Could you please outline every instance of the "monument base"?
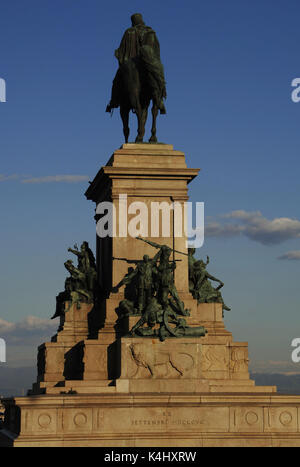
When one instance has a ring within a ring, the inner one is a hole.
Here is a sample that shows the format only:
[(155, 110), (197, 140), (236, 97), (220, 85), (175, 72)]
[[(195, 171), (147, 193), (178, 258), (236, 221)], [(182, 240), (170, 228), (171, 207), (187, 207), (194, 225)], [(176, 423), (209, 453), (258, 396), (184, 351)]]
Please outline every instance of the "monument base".
[[(151, 245), (121, 235), (115, 238), (97, 238), (97, 264), (103, 298), (94, 305), (68, 306), (57, 333), (51, 341), (39, 347), (37, 380), (28, 396), (5, 400), (5, 427), (0, 433), (0, 446), (29, 446), (180, 447), (223, 446), (300, 446), (300, 396), (285, 396), (276, 394), (276, 387), (257, 386), (250, 378), (248, 368), (248, 346), (246, 342), (234, 342), (231, 333), (225, 329), (221, 303), (197, 303), (190, 294), (188, 256), (181, 254), (174, 275), (174, 281), (180, 298), (191, 313), (185, 317), (188, 331), (196, 331), (177, 337), (169, 337), (162, 342), (156, 337), (125, 337), (141, 317), (133, 315), (124, 317), (117, 312), (121, 301), (125, 298), (125, 290), (112, 291), (128, 272), (128, 261), (114, 261), (112, 257), (134, 261), (146, 254), (152, 258), (155, 251)], [(129, 219), (121, 212), (120, 195), (126, 194), (128, 204), (142, 200), (151, 208), (152, 203), (175, 203), (183, 208), (188, 198), (187, 184), (197, 175), (199, 169), (188, 169), (183, 152), (174, 151), (171, 145), (143, 145), (127, 144), (115, 152), (106, 166), (101, 169), (86, 192), (86, 196), (98, 205), (103, 201), (113, 202), (119, 226)], [(159, 242), (181, 253), (187, 253), (186, 238), (174, 235), (174, 217), (169, 218), (171, 237), (159, 237)], [(207, 335), (196, 338), (198, 326), (205, 327)]]
[(210, 394), (196, 393), (142, 394), (138, 393), (116, 394), (87, 394), (43, 395), (18, 398), (6, 403), (7, 409), (12, 412), (21, 410), (21, 428), (13, 425), (13, 419), (17, 422), (18, 416), (11, 417), (11, 426), (0, 432), (0, 446), (33, 447), (45, 446), (72, 447), (80, 446), (127, 447), (211, 447), (215, 446), (238, 447), (283, 447), (300, 446), (300, 396), (287, 396), (275, 394)]
[[(141, 447), (260, 446), (300, 446), (300, 396), (286, 396), (277, 394), (274, 386), (256, 386), (249, 376), (247, 342), (233, 342), (232, 335), (224, 327), (221, 304), (198, 304), (193, 317), (188, 318), (190, 326), (205, 325), (209, 331), (206, 336), (199, 339), (190, 337), (169, 338), (162, 342), (157, 338), (121, 337), (112, 344), (107, 344), (108, 333), (100, 333), (97, 339), (85, 339), (76, 343), (73, 351), (67, 350), (63, 359), (59, 359), (61, 343), (69, 336), (65, 329), (60, 331), (53, 343), (53, 350), (42, 353), (51, 345), (46, 343), (41, 351), (46, 364), (39, 366), (39, 374), (30, 396), (4, 400), (5, 411), (5, 429), (0, 432), (0, 446), (69, 446)], [(56, 365), (47, 365), (48, 358), (52, 358), (52, 352), (57, 352)], [(109, 362), (113, 362), (115, 376), (110, 377)], [(137, 318), (130, 317), (130, 327)]]

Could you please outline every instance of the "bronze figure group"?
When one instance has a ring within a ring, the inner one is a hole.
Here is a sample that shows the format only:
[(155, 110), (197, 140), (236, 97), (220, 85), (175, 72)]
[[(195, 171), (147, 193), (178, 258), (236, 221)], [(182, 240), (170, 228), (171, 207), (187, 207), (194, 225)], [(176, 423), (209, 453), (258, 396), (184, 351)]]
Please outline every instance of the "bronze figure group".
[[(224, 283), (215, 277), (210, 274), (206, 269), (206, 267), (209, 263), (209, 257), (207, 257), (207, 261), (205, 262), (202, 260), (196, 260), (194, 256), (195, 252), (195, 248), (189, 248), (188, 251), (189, 280), (189, 289), (195, 299), (197, 299), (198, 303), (212, 303), (214, 302), (223, 304), (223, 310), (231, 311), (225, 304), (222, 297), (220, 290), (224, 285)], [(214, 288), (210, 282), (211, 280), (219, 283), (219, 287)]]
[(65, 282), (65, 290), (56, 297), (56, 310), (53, 319), (64, 314), (66, 310), (64, 305), (69, 302), (69, 308), (75, 303), (79, 309), (81, 303), (93, 303), (95, 298), (97, 278), (96, 265), (95, 259), (93, 253), (89, 247), (88, 242), (84, 241), (78, 251), (77, 245), (74, 245), (74, 249), (70, 248), (67, 250), (77, 256), (78, 262), (77, 268), (75, 267), (72, 260), (67, 260), (64, 265), (70, 275)]
[[(113, 260), (126, 261), (130, 266), (127, 273), (117, 286), (111, 290), (114, 294), (124, 285), (124, 298), (120, 303), (117, 311), (120, 319), (129, 316), (136, 316), (140, 317), (130, 331), (131, 336), (159, 337), (162, 341), (169, 337), (178, 337), (189, 336), (194, 337), (206, 335), (203, 326), (190, 328), (186, 323), (185, 317), (191, 314), (180, 298), (174, 280), (174, 273), (177, 260), (171, 259), (171, 254), (175, 252), (185, 255), (187, 254), (174, 250), (167, 245), (157, 243), (138, 237), (137, 240), (143, 241), (159, 251), (151, 258), (146, 253), (142, 259), (131, 260), (124, 258), (113, 258)], [(83, 242), (79, 250), (77, 245), (67, 250), (76, 256), (79, 261), (76, 268), (71, 260), (67, 260), (64, 264), (70, 275), (65, 282), (65, 290), (56, 297), (56, 311), (52, 319), (63, 315), (74, 303), (79, 310), (81, 303), (94, 303), (97, 296), (97, 275), (95, 258), (87, 242)], [(223, 304), (223, 310), (230, 310), (224, 303), (220, 290), (224, 286), (223, 282), (209, 274), (206, 267), (210, 261), (196, 260), (194, 256), (195, 248), (189, 248), (188, 255), (189, 290), (198, 303), (211, 303), (215, 302)], [(215, 281), (219, 283), (218, 287), (214, 288), (210, 281)]]
[[(180, 299), (174, 281), (174, 273), (176, 266), (176, 261), (171, 259), (171, 254), (174, 250), (168, 246), (149, 241), (140, 237), (136, 238), (159, 250), (152, 259), (148, 255), (144, 255), (142, 260), (129, 260), (122, 258), (113, 258), (125, 261), (136, 265), (135, 269), (130, 269), (123, 279), (113, 291), (116, 292), (122, 285), (126, 285), (125, 292), (125, 299), (120, 302), (119, 309), (120, 318), (130, 315), (142, 315), (130, 332), (131, 336), (141, 336), (158, 337), (163, 341), (166, 337), (199, 336), (205, 335), (205, 330), (202, 326), (195, 328), (189, 328), (186, 323), (184, 316), (189, 316), (189, 310), (185, 309), (184, 303)], [(127, 299), (129, 295), (132, 299)]]

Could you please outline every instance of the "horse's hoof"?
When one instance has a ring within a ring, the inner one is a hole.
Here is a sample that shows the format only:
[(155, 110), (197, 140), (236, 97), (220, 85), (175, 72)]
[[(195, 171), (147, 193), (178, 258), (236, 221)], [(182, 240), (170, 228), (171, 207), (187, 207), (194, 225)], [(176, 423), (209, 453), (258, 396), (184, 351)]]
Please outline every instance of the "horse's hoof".
[(135, 143), (143, 143), (143, 138), (136, 137), (138, 138), (135, 139)]
[(152, 136), (149, 140), (149, 143), (157, 143), (157, 138)]

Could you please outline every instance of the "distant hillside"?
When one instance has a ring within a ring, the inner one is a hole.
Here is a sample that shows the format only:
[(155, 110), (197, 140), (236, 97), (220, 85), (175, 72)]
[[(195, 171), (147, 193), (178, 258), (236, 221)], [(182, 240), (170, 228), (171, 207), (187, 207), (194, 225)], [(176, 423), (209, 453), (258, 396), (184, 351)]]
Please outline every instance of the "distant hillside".
[[(4, 366), (0, 366), (0, 396), (8, 397), (9, 396), (19, 396), (26, 395), (28, 389), (31, 389), (32, 383), (36, 381), (36, 376), (37, 372), (36, 367), (9, 368)], [(300, 374), (288, 375), (277, 373), (278, 374), (258, 373), (252, 373), (251, 378), (255, 380), (256, 385), (268, 385), (277, 386), (278, 393), (293, 394), (300, 394)]]
[(33, 383), (36, 379), (37, 371), (36, 367), (32, 367), (10, 368), (4, 366), (0, 366), (0, 396), (6, 397), (13, 396), (19, 396), (26, 395), (28, 389), (31, 389)]
[(272, 374), (262, 373), (252, 373), (250, 377), (256, 381), (256, 385), (273, 385), (277, 386), (277, 392), (284, 394), (296, 394), (300, 395), (300, 374), (290, 375), (281, 374), (277, 373)]

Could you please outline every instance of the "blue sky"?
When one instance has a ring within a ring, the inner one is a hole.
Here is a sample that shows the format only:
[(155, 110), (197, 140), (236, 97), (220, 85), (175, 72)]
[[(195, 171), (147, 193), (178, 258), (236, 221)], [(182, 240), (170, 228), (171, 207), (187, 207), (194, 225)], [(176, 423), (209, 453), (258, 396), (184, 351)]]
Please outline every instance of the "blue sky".
[[(237, 341), (249, 341), (251, 361), (275, 365), (277, 361), (290, 363), (291, 340), (300, 335), (299, 260), (277, 259), (290, 251), (300, 251), (299, 175), (300, 169), (300, 105), (291, 101), (291, 81), (300, 76), (299, 57), (300, 30), (299, 23), (300, 3), (295, 0), (254, 0), (156, 1), (104, 2), (97, 0), (2, 0), (0, 20), (0, 75), (7, 83), (7, 103), (0, 103), (1, 136), (0, 141), (1, 164), (0, 169), (1, 250), (2, 271), (0, 285), (1, 306), (0, 317), (7, 323), (26, 323), (29, 315), (46, 320), (53, 314), (56, 294), (62, 289), (65, 277), (63, 263), (68, 256), (67, 247), (85, 240), (95, 244), (94, 206), (83, 197), (88, 183), (123, 140), (118, 111), (110, 118), (105, 110), (117, 64), (114, 54), (133, 12), (141, 12), (147, 24), (154, 28), (159, 38), (167, 85), (167, 115), (158, 117), (158, 139), (185, 152), (189, 167), (202, 168), (198, 177), (190, 186), (190, 201), (204, 201), (207, 230), (205, 243), (198, 256), (210, 255), (209, 271), (225, 282), (224, 299), (233, 310), (226, 315), (226, 324)], [(136, 124), (133, 116), (131, 140), (135, 138)], [(72, 184), (66, 175), (73, 175)]]

